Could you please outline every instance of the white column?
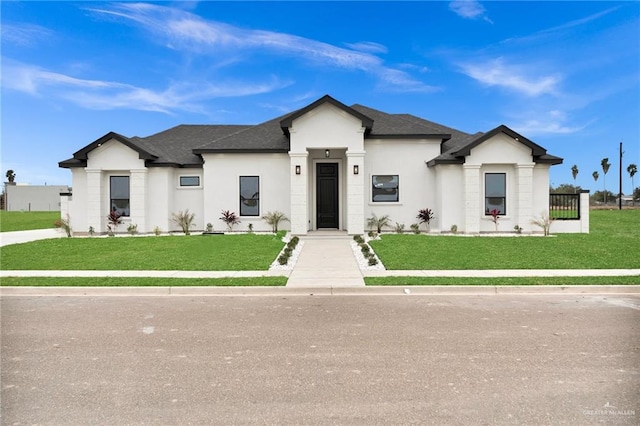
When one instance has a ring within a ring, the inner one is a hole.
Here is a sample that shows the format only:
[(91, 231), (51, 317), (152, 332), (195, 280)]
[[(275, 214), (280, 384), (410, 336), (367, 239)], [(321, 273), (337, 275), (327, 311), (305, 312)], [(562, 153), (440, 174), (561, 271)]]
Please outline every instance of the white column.
[(482, 214), (482, 210), (480, 204), (481, 195), (480, 180), (480, 165), (469, 165), (463, 164), (464, 176), (464, 191), (465, 225), (464, 233), (480, 233), (480, 219)]
[(106, 218), (109, 212), (109, 208), (103, 208), (103, 198), (105, 195), (102, 190), (102, 170), (98, 169), (85, 169), (86, 173), (87, 196), (86, 211), (86, 216), (88, 227), (93, 227), (96, 233), (106, 232)]
[(517, 186), (516, 190), (517, 196), (517, 207), (513, 215), (517, 225), (524, 229), (525, 232), (531, 232), (530, 220), (534, 217), (533, 206), (533, 171), (535, 164), (531, 163), (529, 164), (516, 164), (516, 174)]
[(132, 225), (137, 225), (138, 232), (149, 232), (150, 230), (146, 229), (146, 196), (147, 192), (146, 188), (147, 176), (147, 169), (136, 169), (131, 170), (130, 187), (130, 219)]
[[(290, 188), (291, 218), (290, 216), (291, 232), (294, 235), (303, 235), (307, 233), (309, 220), (308, 191), (308, 186), (309, 178), (311, 174), (309, 169), (308, 160), (308, 152), (296, 153), (290, 152)], [(300, 174), (295, 173), (298, 166), (300, 170)]]
[(589, 233), (590, 221), (589, 198), (589, 190), (582, 190), (580, 193), (580, 233)]
[[(364, 161), (365, 151), (357, 152), (347, 151), (346, 154), (347, 159), (346, 178), (347, 187), (346, 192), (346, 229), (349, 235), (364, 234), (364, 225), (365, 219), (364, 215), (365, 193), (365, 178)], [(357, 168), (358, 174), (355, 174), (354, 168)]]

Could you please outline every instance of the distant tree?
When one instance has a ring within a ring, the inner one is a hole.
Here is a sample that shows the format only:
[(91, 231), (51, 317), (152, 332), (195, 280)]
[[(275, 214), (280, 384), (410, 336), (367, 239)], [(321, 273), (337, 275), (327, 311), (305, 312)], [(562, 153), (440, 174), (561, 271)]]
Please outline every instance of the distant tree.
[(574, 178), (574, 184), (575, 186), (577, 176), (579, 172), (577, 165), (574, 164), (571, 169), (573, 180)]
[(6, 177), (8, 180), (8, 182), (13, 183), (15, 180), (16, 175), (14, 171), (10, 169), (6, 173)]
[(633, 200), (636, 201), (640, 201), (640, 187), (636, 187), (633, 192)]
[(616, 195), (609, 191), (596, 191), (591, 197), (592, 202), (602, 203), (606, 203), (606, 201), (604, 200), (611, 199), (615, 199)]
[(581, 190), (581, 188), (582, 187), (564, 183), (558, 186), (558, 187), (550, 189), (550, 193), (560, 193), (564, 194), (575, 193)]
[(594, 179), (594, 180), (596, 183), (599, 177), (599, 173), (596, 171), (594, 171), (592, 175)]
[(635, 187), (634, 182), (634, 176), (637, 172), (637, 165), (635, 164), (629, 164), (628, 168), (627, 166), (627, 171), (629, 174), (632, 180), (632, 188), (634, 188)]
[(604, 174), (603, 179), (603, 187), (604, 191), (603, 192), (605, 196), (604, 202), (606, 205), (607, 201), (606, 180), (606, 175), (611, 165), (609, 162), (608, 158), (603, 158), (601, 161), (601, 166)]

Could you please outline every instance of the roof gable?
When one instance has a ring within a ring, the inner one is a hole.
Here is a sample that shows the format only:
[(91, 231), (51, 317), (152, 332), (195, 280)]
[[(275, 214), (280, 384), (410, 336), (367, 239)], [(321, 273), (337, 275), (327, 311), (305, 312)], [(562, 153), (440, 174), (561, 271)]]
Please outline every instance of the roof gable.
[(59, 166), (64, 168), (73, 167), (83, 167), (87, 165), (88, 153), (101, 146), (105, 143), (114, 140), (121, 143), (134, 151), (138, 153), (139, 159), (146, 160), (156, 160), (158, 157), (136, 143), (132, 140), (124, 136), (114, 132), (110, 132), (91, 143), (73, 154), (73, 158), (60, 162)]
[(469, 137), (460, 139), (456, 143), (449, 146), (449, 149), (427, 163), (430, 166), (441, 164), (461, 164), (465, 162), (465, 157), (471, 154), (471, 150), (486, 141), (497, 135), (502, 133), (531, 149), (532, 160), (537, 163), (562, 164), (562, 158), (556, 157), (548, 154), (544, 148), (504, 125), (501, 125), (486, 133), (478, 133)]
[(305, 107), (294, 112), (284, 117), (280, 122), (280, 126), (287, 136), (289, 133), (288, 129), (291, 127), (294, 120), (311, 111), (324, 103), (329, 103), (336, 107), (357, 118), (362, 121), (362, 126), (366, 129), (366, 133), (370, 132), (373, 126), (373, 120), (364, 114), (336, 100), (328, 95), (326, 95)]

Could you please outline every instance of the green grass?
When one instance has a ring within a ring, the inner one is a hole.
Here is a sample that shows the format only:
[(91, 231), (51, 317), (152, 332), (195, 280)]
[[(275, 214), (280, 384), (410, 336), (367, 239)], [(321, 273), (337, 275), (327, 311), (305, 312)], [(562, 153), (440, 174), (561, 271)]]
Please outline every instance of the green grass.
[(58, 211), (36, 212), (6, 211), (2, 210), (0, 213), (0, 232), (4, 232), (39, 229), (47, 229), (54, 228), (54, 222), (60, 218), (61, 213)]
[(421, 270), (518, 269), (619, 269), (640, 268), (640, 210), (629, 210), (592, 210), (590, 218), (590, 234), (559, 234), (549, 237), (474, 237), (415, 235), (410, 234), (398, 235), (383, 235), (381, 240), (371, 241), (370, 245), (388, 270)]
[(2, 247), (0, 254), (0, 265), (3, 270), (206, 270), (214, 271), (227, 270), (267, 270), (284, 246), (280, 238), (273, 235), (242, 234), (238, 235), (205, 236), (199, 235), (185, 236), (86, 238), (69, 238), (51, 239)]
[(640, 276), (625, 276), (603, 277), (598, 276), (582, 277), (498, 277), (494, 278), (472, 277), (392, 277), (365, 277), (365, 284), (369, 286), (422, 286), (453, 285), (465, 285), (469, 286), (480, 285), (500, 286), (517, 285), (636, 285), (640, 284)]
[(174, 287), (181, 286), (285, 286), (288, 278), (284, 276), (278, 276), (276, 277), (243, 277), (221, 278), (155, 278), (137, 277), (133, 278), (123, 277), (107, 277), (103, 278), (95, 277), (88, 278), (74, 277), (6, 277), (1, 279), (0, 286), (23, 286), (46, 287), (56, 287), (65, 286), (74, 287), (78, 286), (97, 287), (141, 287), (170, 286)]

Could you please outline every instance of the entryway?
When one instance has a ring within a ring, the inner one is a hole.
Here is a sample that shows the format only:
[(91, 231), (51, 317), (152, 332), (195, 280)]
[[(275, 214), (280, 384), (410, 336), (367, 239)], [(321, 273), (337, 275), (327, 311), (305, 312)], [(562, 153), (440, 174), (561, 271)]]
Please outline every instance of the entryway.
[(316, 227), (319, 229), (328, 228), (339, 229), (338, 178), (338, 163), (316, 163)]

